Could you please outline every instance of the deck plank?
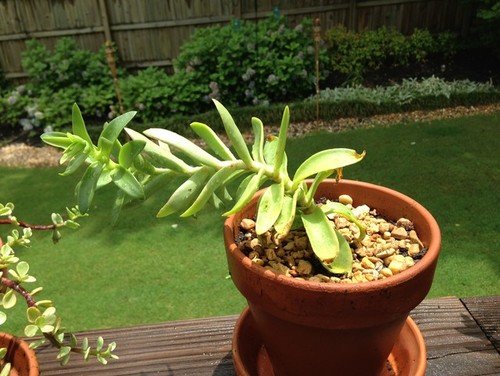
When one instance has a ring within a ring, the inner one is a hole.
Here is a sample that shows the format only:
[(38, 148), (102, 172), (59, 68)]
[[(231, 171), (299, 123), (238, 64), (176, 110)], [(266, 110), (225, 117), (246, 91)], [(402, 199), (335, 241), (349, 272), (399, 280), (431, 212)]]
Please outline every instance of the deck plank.
[(487, 297), (473, 297), (460, 299), (474, 318), (485, 334), (488, 339), (492, 342), (498, 352), (500, 353), (500, 334), (499, 330), (500, 322), (500, 300), (498, 296), (491, 296)]
[[(118, 341), (118, 346), (116, 352), (120, 359), (104, 367), (93, 361), (85, 363), (76, 355), (66, 367), (59, 366), (55, 359), (56, 351), (48, 346), (37, 351), (43, 376), (60, 375), (84, 376), (97, 375), (141, 375), (198, 376), (206, 375), (223, 376), (234, 376), (231, 354), (231, 345), (232, 333), (237, 316), (219, 317), (180, 321), (126, 328), (103, 330), (95, 330), (82, 333), (92, 339), (101, 335), (108, 341)], [(462, 302), (456, 298), (440, 298), (423, 301), (411, 314), (425, 337), (428, 354), (427, 376), (453, 376), (496, 375), (500, 374), (500, 356)], [(483, 306), (494, 310), (500, 297), (496, 297), (491, 304)], [(490, 317), (487, 308), (479, 314), (483, 321)]]

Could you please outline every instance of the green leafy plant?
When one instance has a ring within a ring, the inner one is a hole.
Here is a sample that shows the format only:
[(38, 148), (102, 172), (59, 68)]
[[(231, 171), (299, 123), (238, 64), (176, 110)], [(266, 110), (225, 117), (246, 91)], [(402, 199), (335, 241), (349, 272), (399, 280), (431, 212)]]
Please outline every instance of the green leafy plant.
[(384, 27), (374, 30), (364, 31), (357, 33), (348, 30), (341, 26), (329, 30), (326, 34), (327, 49), (333, 74), (340, 75), (347, 84), (361, 84), (367, 76), (383, 70), (414, 65), (420, 65), (428, 62), (431, 58), (435, 61), (447, 62), (457, 51), (457, 39), (455, 35), (448, 32), (433, 35), (427, 30), (415, 29), (411, 36), (406, 36), (395, 30)]
[[(228, 105), (257, 104), (287, 101), (312, 94), (314, 90), (314, 49), (311, 20), (305, 19), (295, 27), (291, 27), (285, 17), (272, 16), (258, 22), (236, 20), (232, 23), (222, 27), (206, 28), (195, 32), (191, 39), (182, 46), (181, 51), (175, 62), (176, 72), (187, 72), (192, 75), (193, 80), (210, 88), (206, 101), (223, 98)], [(322, 46), (320, 56), (323, 68), (327, 60), (326, 51)], [(322, 71), (322, 75), (328, 74)]]
[[(113, 211), (115, 218), (124, 203), (136, 199), (143, 199), (151, 194), (174, 176), (181, 176), (184, 181), (173, 193), (158, 213), (158, 218), (176, 213), (183, 217), (196, 215), (208, 202), (219, 208), (231, 202), (231, 208), (223, 214), (230, 215), (244, 208), (263, 184), (272, 182), (257, 204), (256, 232), (260, 235), (272, 229), (276, 241), (280, 241), (300, 219), (307, 232), (314, 252), (325, 268), (332, 273), (344, 273), (351, 270), (352, 258), (349, 245), (330, 224), (326, 215), (334, 213), (347, 217), (360, 228), (360, 237), (364, 236), (364, 229), (351, 212), (341, 203), (332, 203), (318, 207), (313, 199), (320, 182), (334, 174), (340, 179), (344, 167), (359, 162), (365, 155), (350, 149), (330, 149), (314, 154), (302, 163), (291, 178), (288, 173), (285, 148), (290, 117), (289, 108), (285, 107), (278, 136), (265, 136), (263, 123), (257, 118), (251, 118), (255, 139), (250, 151), (247, 146), (231, 115), (222, 104), (214, 100), (234, 152), (226, 146), (211, 128), (205, 124), (197, 122), (191, 124), (192, 130), (205, 141), (213, 155), (180, 135), (169, 130), (153, 128), (147, 130), (142, 134), (125, 127), (136, 114), (131, 112), (119, 116), (105, 126), (96, 144), (90, 139), (78, 106), (73, 106), (73, 133), (50, 132), (42, 136), (43, 141), (51, 145), (65, 149), (60, 163), (68, 163), (64, 175), (73, 174), (81, 165), (88, 165), (76, 189), (79, 207), (84, 213), (89, 209), (96, 190), (112, 182), (119, 188)], [(237, 178), (240, 182), (234, 200), (227, 188)], [(131, 140), (123, 144), (117, 139), (124, 128)], [(172, 149), (177, 150), (183, 159), (173, 153)], [(305, 179), (314, 177), (311, 183), (307, 184)]]
[[(46, 299), (38, 300), (38, 295), (42, 292), (42, 287), (31, 288), (25, 287), (36, 282), (36, 278), (30, 274), (30, 267), (28, 263), (20, 260), (16, 252), (20, 248), (30, 247), (33, 231), (52, 231), (52, 241), (57, 244), (61, 237), (61, 229), (66, 227), (72, 229), (79, 228), (78, 219), (84, 216), (77, 207), (71, 209), (67, 208), (65, 218), (60, 214), (54, 212), (51, 216), (51, 224), (45, 225), (33, 225), (18, 219), (14, 214), (14, 205), (10, 203), (0, 204), (0, 225), (7, 225), (14, 228), (4, 237), (5, 243), (0, 237), (0, 325), (4, 324), (7, 319), (6, 311), (15, 306), (20, 298), (26, 302), (27, 306), (26, 314), (27, 322), (24, 332), (27, 337), (32, 337), (38, 334), (42, 335), (41, 339), (30, 343), (30, 348), (37, 348), (47, 342), (59, 349), (57, 358), (63, 365), (67, 363), (72, 353), (80, 353), (86, 361), (91, 356), (96, 357), (99, 362), (106, 364), (109, 359), (118, 359), (113, 352), (116, 346), (114, 342), (104, 347), (104, 340), (100, 336), (95, 346), (90, 345), (87, 337), (79, 341), (75, 335), (66, 331), (52, 301)], [(11, 366), (7, 364), (3, 368), (1, 375), (8, 375)], [(6, 349), (0, 349), (0, 358), (6, 355)]]

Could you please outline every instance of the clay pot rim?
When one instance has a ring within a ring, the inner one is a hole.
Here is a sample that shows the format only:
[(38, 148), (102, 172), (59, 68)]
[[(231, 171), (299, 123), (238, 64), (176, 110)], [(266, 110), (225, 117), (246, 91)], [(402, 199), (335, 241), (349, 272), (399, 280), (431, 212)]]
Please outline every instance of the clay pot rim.
[[(413, 266), (396, 275), (380, 280), (372, 281), (365, 283), (355, 283), (343, 284), (314, 282), (287, 277), (283, 275), (279, 275), (254, 263), (238, 249), (233, 236), (233, 224), (235, 217), (238, 213), (230, 216), (225, 220), (224, 227), (224, 237), (229, 250), (242, 264), (245, 268), (252, 272), (257, 274), (260, 278), (286, 285), (292, 288), (328, 293), (357, 294), (363, 294), (401, 284), (411, 279), (431, 266), (438, 256), (441, 244), (441, 233), (437, 222), (430, 212), (415, 200), (397, 191), (381, 186), (369, 183), (358, 181), (343, 179), (340, 181), (350, 185), (377, 191), (387, 195), (391, 195), (397, 200), (404, 202), (415, 209), (420, 212), (428, 223), (430, 230), (430, 237), (431, 241), (427, 251), (423, 258)], [(322, 184), (334, 183), (335, 179), (326, 179)], [(262, 193), (265, 190), (260, 190), (254, 197)]]
[[(27, 368), (29, 376), (37, 376), (40, 374), (39, 369), (39, 365), (37, 357), (35, 351), (29, 347), (29, 344), (24, 340), (9, 333), (4, 332), (0, 332), (0, 337), (2, 344), (0, 347), (5, 347), (9, 350), (9, 344), (14, 343), (17, 349), (16, 350), (21, 352), (21, 353), (25, 354), (25, 359), (27, 363)], [(12, 363), (13, 370), (20, 365)]]

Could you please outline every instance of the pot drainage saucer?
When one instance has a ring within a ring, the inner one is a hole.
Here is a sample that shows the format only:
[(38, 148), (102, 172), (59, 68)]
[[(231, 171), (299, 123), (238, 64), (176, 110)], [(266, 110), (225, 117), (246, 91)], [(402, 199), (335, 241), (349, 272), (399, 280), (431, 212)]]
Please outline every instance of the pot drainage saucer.
[[(240, 376), (275, 376), (266, 350), (258, 334), (254, 320), (248, 308), (246, 308), (240, 316), (234, 330), (233, 339), (233, 360), (236, 372)], [(426, 354), (426, 350), (422, 335), (414, 321), (409, 316), (405, 324), (387, 361), (387, 366), (380, 376), (425, 376)], [(411, 350), (417, 348), (417, 351)]]

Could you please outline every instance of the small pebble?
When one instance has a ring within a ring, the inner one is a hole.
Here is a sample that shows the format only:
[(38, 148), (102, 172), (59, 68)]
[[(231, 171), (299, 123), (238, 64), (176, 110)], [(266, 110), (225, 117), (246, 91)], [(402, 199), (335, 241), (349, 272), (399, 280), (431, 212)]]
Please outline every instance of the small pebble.
[(399, 218), (396, 224), (397, 227), (402, 227), (406, 230), (408, 231), (413, 230), (413, 224), (409, 219), (405, 218)]
[(251, 229), (255, 228), (255, 221), (254, 221), (251, 219), (246, 218), (241, 221), (240, 226), (242, 228), (245, 230), (251, 230)]
[(312, 270), (312, 265), (309, 261), (303, 260), (299, 260), (296, 270), (299, 274), (303, 275), (307, 275), (311, 274)]
[(423, 245), (419, 238), (418, 238), (417, 234), (413, 229), (411, 232), (410, 230), (409, 237), (411, 242), (416, 243), (421, 247), (423, 247)]
[(346, 194), (344, 194), (339, 196), (339, 202), (345, 205), (349, 205), (348, 204), (352, 205), (353, 201), (352, 197)]
[(404, 261), (402, 262), (398, 260), (392, 260), (389, 265), (388, 267), (392, 272), (393, 274), (397, 274), (405, 270), (406, 269), (406, 265)]
[(395, 239), (402, 240), (406, 239), (408, 237), (408, 233), (407, 232), (404, 228), (400, 227), (395, 227), (391, 232), (391, 236), (395, 238)]
[(368, 269), (375, 269), (375, 265), (368, 257), (364, 257), (362, 260), (361, 264), (363, 268)]

